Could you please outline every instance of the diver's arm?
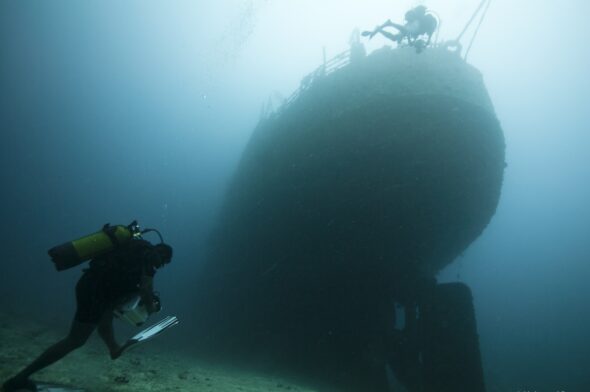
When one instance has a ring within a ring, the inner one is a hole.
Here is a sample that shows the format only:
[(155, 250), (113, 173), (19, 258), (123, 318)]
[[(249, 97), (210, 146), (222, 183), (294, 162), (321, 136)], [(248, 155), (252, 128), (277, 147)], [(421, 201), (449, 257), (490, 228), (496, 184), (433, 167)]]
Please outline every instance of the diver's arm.
[(406, 31), (406, 27), (403, 25), (398, 24), (393, 22), (389, 19), (385, 22), (380, 26), (379, 26), (377, 30), (381, 30), (387, 27), (393, 27), (402, 32), (404, 32)]
[(399, 40), (399, 35), (395, 35), (391, 33), (382, 30), (387, 27), (393, 27), (397, 29), (404, 34), (407, 32), (404, 26), (393, 22), (389, 19), (381, 25), (377, 26), (373, 31), (364, 31), (361, 36), (369, 36), (369, 39), (373, 38), (377, 33), (380, 33), (386, 37), (392, 40), (397, 41)]
[(391, 40), (399, 43), (403, 37), (403, 35), (401, 34), (393, 34), (389, 32), (383, 30), (379, 30), (379, 33)]
[[(408, 31), (406, 26), (400, 25), (391, 21), (392, 20), (388, 20), (376, 30), (373, 34), (380, 33), (387, 38), (391, 40), (399, 43), (403, 38), (403, 37), (408, 35)], [(400, 33), (396, 34), (383, 30), (387, 27), (393, 27), (397, 29)]]

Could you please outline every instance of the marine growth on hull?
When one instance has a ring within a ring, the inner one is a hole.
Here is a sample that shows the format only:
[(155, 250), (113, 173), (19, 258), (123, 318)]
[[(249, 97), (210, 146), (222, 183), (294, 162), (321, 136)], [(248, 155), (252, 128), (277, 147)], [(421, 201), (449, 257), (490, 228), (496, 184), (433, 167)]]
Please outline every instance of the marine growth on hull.
[(268, 363), (322, 378), (339, 385), (370, 385), (374, 367), (382, 369), (387, 357), (385, 339), (394, 321), (392, 304), (419, 296), (418, 290), (480, 235), (492, 217), (498, 204), (504, 169), (504, 137), (480, 73), (457, 54), (443, 48), (431, 48), (418, 55), (413, 48), (383, 49), (366, 56), (360, 51), (352, 51), (323, 66), (302, 80), (301, 88), (276, 111), (267, 115), (254, 130), (230, 185), (199, 276), (196, 298), (198, 314), (206, 314), (197, 334), (215, 356), (238, 360), (266, 359)]

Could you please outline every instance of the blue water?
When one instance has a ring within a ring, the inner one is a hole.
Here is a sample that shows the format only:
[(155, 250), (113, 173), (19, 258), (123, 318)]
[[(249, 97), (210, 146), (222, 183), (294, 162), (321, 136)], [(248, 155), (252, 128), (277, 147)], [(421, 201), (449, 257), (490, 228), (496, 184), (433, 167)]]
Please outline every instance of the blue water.
[[(323, 61), (346, 49), (353, 28), (370, 29), (387, 18), (400, 19), (412, 2), (367, 1), (357, 4), (336, 2), (198, 1), (144, 2), (3, 0), (0, 4), (0, 210), (3, 248), (0, 297), (5, 308), (22, 310), (64, 326), (69, 322), (74, 306), (73, 288), (80, 269), (56, 273), (46, 255), (47, 248), (98, 229), (105, 223), (128, 223), (133, 219), (160, 229), (175, 249), (175, 262), (158, 276), (157, 286), (169, 311), (194, 322), (199, 317), (191, 314), (191, 275), (198, 264), (230, 178), (265, 103), (276, 92), (287, 98), (298, 86), (301, 79)], [(590, 388), (587, 366), (590, 356), (588, 299), (590, 206), (590, 144), (588, 106), (590, 55), (582, 40), (590, 33), (584, 18), (590, 7), (580, 0), (557, 4), (493, 3), (470, 53), (469, 62), (481, 71), (506, 137), (506, 170), (499, 208), (485, 232), (439, 277), (443, 281), (464, 281), (473, 289), (485, 373), (489, 390), (583, 391)], [(441, 40), (457, 36), (477, 1), (437, 1), (427, 4), (443, 18)], [(189, 327), (168, 338), (173, 345), (190, 338)], [(366, 44), (369, 52), (389, 43), (378, 38)]]

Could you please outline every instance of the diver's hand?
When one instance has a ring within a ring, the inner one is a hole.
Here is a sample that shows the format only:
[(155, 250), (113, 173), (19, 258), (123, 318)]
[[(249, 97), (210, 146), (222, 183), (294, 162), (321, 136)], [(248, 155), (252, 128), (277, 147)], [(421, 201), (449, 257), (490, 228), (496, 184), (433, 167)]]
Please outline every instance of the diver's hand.
[(161, 309), (161, 304), (158, 298), (153, 298), (153, 300), (146, 303), (146, 309), (150, 315), (151, 314), (156, 313), (160, 311)]

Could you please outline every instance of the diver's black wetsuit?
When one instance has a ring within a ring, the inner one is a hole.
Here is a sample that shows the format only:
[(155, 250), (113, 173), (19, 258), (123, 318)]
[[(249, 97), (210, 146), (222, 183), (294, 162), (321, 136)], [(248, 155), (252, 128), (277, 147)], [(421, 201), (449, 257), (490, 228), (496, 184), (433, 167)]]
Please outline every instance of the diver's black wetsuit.
[(95, 329), (109, 349), (111, 359), (117, 359), (128, 346), (118, 344), (115, 339), (113, 327), (113, 308), (133, 294), (139, 294), (144, 302), (149, 313), (157, 311), (159, 306), (153, 292), (153, 277), (157, 269), (169, 263), (172, 257), (172, 248), (164, 243), (153, 245), (143, 240), (132, 240), (131, 242), (91, 261), (90, 266), (79, 280), (76, 287), (77, 310), (68, 335), (48, 348), (31, 363), (16, 375), (5, 382), (2, 387), (4, 391), (36, 390), (35, 384), (28, 378), (33, 374), (60, 360), (71, 352), (84, 345)]
[(105, 311), (111, 310), (128, 297), (138, 292), (142, 275), (154, 277), (156, 270), (149, 262), (155, 257), (160, 257), (152, 244), (143, 240), (133, 240), (130, 244), (97, 258), (93, 259), (76, 285), (76, 293), (77, 305), (75, 320), (84, 323), (98, 323)]

